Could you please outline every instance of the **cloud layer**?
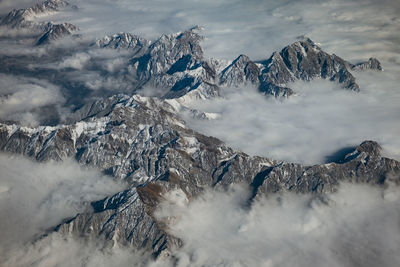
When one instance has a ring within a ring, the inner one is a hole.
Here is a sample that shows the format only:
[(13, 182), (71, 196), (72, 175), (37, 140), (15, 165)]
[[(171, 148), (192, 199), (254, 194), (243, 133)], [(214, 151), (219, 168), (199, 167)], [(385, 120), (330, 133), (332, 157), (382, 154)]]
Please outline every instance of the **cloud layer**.
[[(399, 58), (400, 6), (398, 2), (388, 0), (382, 1), (340, 0), (320, 1), (310, 0), (292, 1), (253, 0), (249, 1), (232, 0), (212, 1), (185, 1), (181, 0), (159, 1), (150, 1), (140, 0), (133, 3), (128, 0), (120, 0), (116, 1), (106, 0), (97, 1), (91, 0), (80, 1), (72, 0), (70, 2), (79, 6), (79, 11), (68, 10), (51, 16), (40, 18), (45, 21), (52, 21), (59, 23), (67, 21), (77, 25), (85, 37), (100, 38), (107, 34), (117, 33), (122, 31), (134, 33), (150, 39), (156, 38), (162, 34), (172, 33), (186, 29), (196, 24), (205, 26), (206, 39), (204, 44), (206, 55), (217, 58), (232, 59), (242, 53), (247, 54), (254, 59), (264, 59), (284, 45), (292, 42), (300, 35), (306, 35), (321, 43), (325, 49), (351, 60), (360, 60), (372, 56), (376, 56), (387, 61), (391, 60), (399, 63)], [(2, 0), (0, 4), (0, 10), (4, 12), (13, 8), (18, 8), (36, 3), (38, 1), (8, 1)]]
[(308, 195), (282, 194), (259, 198), (250, 209), (244, 208), (248, 191), (237, 186), (226, 192), (207, 192), (200, 198), (190, 203), (176, 201), (176, 199), (164, 203), (159, 212), (160, 218), (165, 219), (170, 216), (175, 219), (170, 225), (172, 233), (181, 238), (184, 243), (183, 247), (172, 255), (177, 258), (176, 266), (378, 266), (396, 266), (400, 259), (397, 252), (400, 248), (399, 224), (400, 220), (400, 195), (397, 187), (391, 187), (387, 189), (375, 188), (365, 185), (342, 184), (336, 193), (321, 197)]
[(101, 37), (105, 34), (123, 31), (130, 32), (152, 39), (162, 34), (172, 33), (183, 30), (197, 24), (205, 27), (206, 31), (205, 51), (208, 56), (218, 58), (231, 59), (243, 53), (254, 59), (263, 59), (285, 44), (293, 42), (297, 36), (304, 34), (321, 43), (329, 52), (344, 56), (353, 60), (363, 59), (373, 54), (382, 58), (395, 60), (399, 63), (399, 34), (394, 34), (400, 32), (400, 5), (395, 1), (353, 0), (349, 1), (341, 0), (319, 1), (314, 0), (288, 1), (257, 0), (245, 1), (235, 0), (207, 1), (186, 1), (182, 0), (160, 1), (152, 1), (140, 0), (133, 3), (128, 0), (111, 1), (107, 0), (98, 1), (90, 0), (83, 1), (70, 1), (80, 7), (79, 12), (67, 12), (49, 18), (57, 22), (70, 21), (79, 26), (86, 35)]
[(385, 150), (387, 156), (400, 159), (400, 142), (397, 137), (400, 132), (400, 91), (398, 85), (400, 74), (396, 69), (388, 69), (382, 73), (375, 72), (355, 73), (362, 90), (358, 93), (341, 89), (337, 84), (322, 80), (317, 80), (310, 82), (298, 82), (290, 86), (299, 94), (288, 99), (278, 100), (261, 96), (255, 88), (228, 88), (224, 90), (225, 98), (208, 101), (199, 101), (192, 103), (191, 107), (202, 111), (219, 114), (218, 119), (212, 120), (205, 120), (193, 118), (190, 114), (183, 114), (191, 127), (203, 133), (220, 138), (232, 146), (250, 154), (266, 156), (271, 158), (308, 164), (313, 164), (326, 162), (330, 155), (343, 148), (356, 146), (365, 140), (374, 140), (379, 142)]
[[(7, 246), (7, 254), (0, 256), (0, 263), (9, 266), (116, 266), (296, 266), (396, 266), (399, 261), (400, 237), (399, 233), (400, 217), (400, 192), (398, 186), (390, 185), (384, 189), (368, 185), (344, 183), (340, 185), (337, 192), (323, 196), (284, 193), (258, 197), (250, 207), (246, 204), (250, 192), (244, 187), (236, 185), (225, 191), (208, 190), (191, 202), (187, 202), (182, 191), (171, 193), (155, 213), (158, 219), (168, 222), (169, 232), (183, 240), (183, 246), (172, 251), (172, 257), (162, 257), (154, 261), (149, 254), (133, 251), (128, 248), (106, 247), (99, 241), (92, 240), (88, 243), (82, 240), (63, 237), (56, 233), (51, 234), (33, 243), (28, 243), (11, 246), (2, 239), (1, 246)], [(4, 198), (5, 191), (3, 185), (0, 197)], [(16, 214), (8, 211), (8, 215), (12, 218)], [(54, 203), (50, 208), (54, 213)]]

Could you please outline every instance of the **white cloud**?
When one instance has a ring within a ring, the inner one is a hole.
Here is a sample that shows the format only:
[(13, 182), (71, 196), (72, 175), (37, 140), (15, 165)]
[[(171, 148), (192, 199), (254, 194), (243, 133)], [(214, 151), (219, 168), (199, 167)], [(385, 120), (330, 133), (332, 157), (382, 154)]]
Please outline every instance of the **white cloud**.
[(62, 62), (59, 63), (59, 68), (71, 68), (79, 70), (82, 70), (91, 58), (89, 54), (85, 53), (78, 53), (70, 57), (65, 58)]
[(182, 239), (184, 246), (172, 254), (177, 260), (175, 266), (378, 266), (397, 266), (400, 256), (397, 252), (400, 248), (399, 224), (400, 220), (400, 195), (397, 187), (389, 187), (388, 189), (376, 188), (365, 185), (342, 184), (337, 192), (323, 197), (307, 195), (281, 194), (262, 197), (255, 202), (250, 209), (245, 208), (247, 191), (239, 187), (235, 187), (227, 192), (208, 191), (201, 197), (188, 204), (184, 203), (165, 202), (160, 208), (159, 218), (174, 220), (169, 224), (171, 233)]
[[(33, 243), (20, 243), (12, 245), (9, 238), (2, 238), (0, 244), (8, 248), (0, 252), (0, 263), (9, 266), (133, 266), (323, 266), (396, 266), (400, 258), (397, 252), (400, 248), (399, 224), (400, 220), (400, 192), (398, 186), (390, 185), (385, 188), (361, 184), (349, 184), (345, 183), (340, 185), (337, 192), (322, 196), (285, 193), (257, 197), (251, 206), (247, 205), (249, 191), (243, 187), (236, 185), (225, 191), (207, 190), (202, 194), (189, 202), (181, 196), (182, 192), (172, 192), (155, 213), (158, 219), (167, 222), (169, 232), (183, 241), (183, 247), (173, 249), (170, 257), (162, 257), (155, 262), (148, 253), (135, 251), (129, 248), (108, 247), (100, 240), (88, 242), (61, 236), (57, 233), (53, 233)], [(65, 215), (65, 211), (57, 207), (66, 208), (71, 202), (52, 197), (50, 206), (48, 201), (41, 201), (40, 209), (50, 209), (45, 213), (41, 211), (26, 222), (25, 231), (37, 225), (39, 215), (41, 223), (50, 224), (46, 219), (54, 220), (50, 215)], [(27, 192), (24, 185), (20, 192), (25, 191), (25, 200), (33, 200), (33, 203), (19, 199), (6, 211), (9, 217), (23, 211), (26, 217), (36, 213), (37, 209), (30, 208), (39, 202), (33, 197), (39, 191), (49, 191), (39, 184), (32, 183), (33, 187)], [(85, 185), (82, 191), (85, 201), (95, 196), (91, 194), (98, 189), (97, 185), (87, 194)], [(5, 190), (3, 184), (0, 195), (2, 206), (5, 195), (9, 195), (12, 189)], [(73, 195), (79, 200), (71, 203), (79, 204), (82, 200), (78, 193)], [(107, 185), (101, 180), (99, 187), (104, 189)], [(20, 231), (18, 235), (9, 234), (13, 238), (21, 238)], [(61, 189), (54, 190), (60, 192), (66, 188), (61, 182)], [(18, 220), (16, 225), (24, 224), (24, 220)], [(17, 170), (12, 176), (19, 177)], [(52, 176), (59, 176), (57, 172)]]
[(64, 237), (56, 233), (52, 233), (44, 238), (32, 244), (27, 244), (9, 252), (6, 258), (0, 259), (0, 264), (4, 264), (4, 266), (22, 267), (25, 266), (51, 267), (56, 266), (62, 267), (79, 266), (91, 267), (112, 266), (120, 267), (135, 266), (149, 266), (152, 262), (151, 255), (135, 251), (128, 248), (108, 248), (103, 245), (92, 240), (92, 242), (86, 242), (79, 240)]
[(398, 138), (400, 131), (400, 92), (398, 88), (398, 78), (400, 74), (396, 69), (388, 69), (381, 73), (377, 72), (354, 73), (361, 87), (361, 93), (344, 90), (334, 83), (323, 80), (318, 80), (311, 82), (300, 82), (290, 85), (299, 95), (281, 101), (261, 96), (255, 88), (225, 88), (226, 98), (209, 101), (199, 101), (191, 103), (191, 107), (202, 111), (220, 114), (217, 120), (203, 120), (194, 118), (188, 113), (183, 114), (189, 125), (202, 133), (220, 138), (228, 144), (249, 154), (266, 156), (271, 158), (308, 164), (324, 163), (328, 157), (340, 149), (345, 147), (356, 146), (365, 140), (374, 140), (380, 142), (388, 156), (400, 159), (400, 142)]
[[(180, 0), (158, 1), (141, 0), (133, 2), (129, 0), (120, 0), (116, 1), (106, 0), (86, 0), (82, 1), (72, 0), (70, 2), (79, 6), (79, 11), (67, 10), (45, 18), (59, 23), (68, 21), (79, 26), (84, 38), (91, 37), (100, 38), (105, 35), (123, 31), (134, 33), (150, 39), (156, 38), (162, 34), (172, 33), (186, 29), (196, 24), (205, 26), (205, 34), (207, 38), (204, 43), (206, 55), (217, 58), (232, 59), (242, 53), (247, 54), (254, 59), (263, 59), (267, 57), (274, 51), (295, 40), (297, 36), (304, 34), (321, 43), (329, 52), (338, 54), (352, 60), (358, 60), (367, 58), (372, 55), (389, 60), (400, 62), (399, 58), (400, 6), (397, 1), (351, 0), (332, 0), (321, 2), (312, 0), (290, 1), (255, 0), (246, 1), (234, 0), (211, 1), (213, 0), (199, 1), (195, 0), (189, 1)], [(0, 10), (6, 10), (11, 8), (10, 1), (3, 0), (0, 4)], [(20, 2), (26, 7), (28, 1), (16, 1), (14, 5), (21, 6)], [(37, 1), (29, 1), (33, 4)]]
[(124, 184), (115, 182), (111, 177), (104, 176), (98, 171), (88, 168), (84, 168), (73, 162), (53, 163), (37, 163), (25, 158), (0, 154), (0, 226), (2, 230), (0, 234), (0, 263), (6, 259), (9, 251), (18, 250), (24, 244), (45, 233), (49, 228), (57, 225), (64, 219), (74, 216), (78, 213), (90, 210), (90, 201), (98, 200), (124, 189)]
[[(59, 87), (46, 81), (33, 78), (27, 78), (23, 76), (17, 76), (0, 74), (0, 78), (2, 82), (0, 86), (0, 118), (3, 120), (12, 120), (17, 121), (25, 125), (35, 125), (39, 124), (42, 116), (41, 116), (40, 112), (36, 112), (35, 109), (39, 109), (45, 106), (62, 104), (64, 102), (64, 98), (61, 93)], [(58, 112), (55, 108), (53, 112)]]
[(207, 55), (216, 58), (232, 59), (242, 53), (247, 54), (254, 59), (262, 59), (267, 57), (274, 51), (295, 40), (297, 36), (305, 34), (317, 41), (322, 43), (324, 47), (330, 51), (356, 60), (368, 57), (372, 54), (388, 59), (394, 56), (398, 62), (399, 40), (398, 36), (400, 31), (399, 4), (395, 1), (388, 1), (333, 0), (321, 2), (312, 0), (290, 1), (254, 0), (246, 1), (232, 0), (214, 1), (210, 0), (202, 1), (186, 1), (182, 0), (158, 1), (139, 0), (134, 2), (127, 0), (112, 1), (108, 0), (98, 1), (97, 0), (71, 1), (81, 9), (77, 12), (65, 12), (49, 18), (57, 22), (69, 21), (79, 26), (84, 34), (99, 38), (103, 35), (122, 31), (131, 32), (150, 39), (157, 38), (160, 34), (172, 33), (186, 29), (196, 24), (205, 26), (205, 50)]

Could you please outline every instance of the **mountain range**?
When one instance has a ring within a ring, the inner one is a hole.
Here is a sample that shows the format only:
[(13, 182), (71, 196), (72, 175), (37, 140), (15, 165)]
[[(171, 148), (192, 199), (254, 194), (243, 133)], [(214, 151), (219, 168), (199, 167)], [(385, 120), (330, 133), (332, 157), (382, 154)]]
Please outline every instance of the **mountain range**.
[[(191, 107), (190, 102), (195, 99), (210, 99), (224, 97), (222, 88), (244, 88), (251, 86), (257, 88), (261, 97), (289, 98), (297, 94), (290, 86), (295, 81), (311, 81), (315, 79), (323, 79), (339, 84), (342, 89), (358, 92), (362, 90), (351, 72), (368, 70), (383, 71), (381, 64), (375, 57), (363, 62), (351, 63), (334, 54), (326, 53), (320, 45), (308, 38), (303, 37), (263, 60), (253, 61), (246, 55), (240, 55), (232, 61), (205, 58), (201, 44), (203, 39), (201, 27), (197, 26), (175, 34), (163, 35), (153, 41), (128, 33), (119, 33), (88, 41), (81, 35), (78, 27), (69, 23), (37, 22), (36, 19), (66, 8), (78, 12), (79, 8), (62, 0), (48, 0), (31, 8), (14, 10), (0, 20), (0, 26), (18, 31), (26, 29), (32, 29), (32, 47), (44, 47), (58, 51), (57, 44), (72, 36), (79, 44), (73, 52), (104, 51), (122, 51), (128, 60), (116, 71), (102, 69), (101, 74), (106, 78), (122, 80), (130, 86), (125, 90), (96, 91), (58, 70), (52, 72), (48, 79), (63, 85), (62, 93), (68, 100), (63, 106), (69, 108), (70, 113), (62, 118), (56, 114), (48, 114), (39, 126), (24, 126), (15, 121), (3, 120), (0, 124), (0, 150), (12, 154), (20, 154), (39, 162), (74, 160), (85, 166), (95, 167), (114, 179), (127, 181), (128, 187), (119, 193), (91, 203), (92, 210), (66, 219), (47, 231), (89, 240), (94, 239), (104, 240), (107, 245), (117, 244), (153, 252), (153, 256), (169, 255), (171, 251), (182, 246), (182, 241), (168, 232), (168, 222), (157, 219), (153, 214), (168, 193), (177, 192), (190, 202), (207, 189), (223, 189), (235, 184), (243, 184), (250, 188), (251, 193), (247, 203), (250, 207), (253, 200), (261, 196), (281, 192), (288, 192), (322, 194), (334, 192), (341, 181), (379, 185), (400, 182), (400, 162), (383, 156), (380, 145), (372, 140), (367, 140), (341, 155), (333, 162), (308, 166), (257, 156), (251, 156), (230, 147), (217, 138), (204, 135), (190, 128), (180, 115), (179, 110), (184, 109), (191, 110), (194, 116), (209, 120), (208, 115)], [(32, 76), (48, 75), (49, 66), (43, 66), (39, 73), (28, 69), (18, 62), (6, 60), (1, 70), (29, 71)], [(139, 95), (146, 88), (157, 88), (155, 95), (149, 96)], [(87, 69), (98, 70), (99, 62), (94, 59), (88, 62)], [(73, 73), (74, 68), (64, 70)], [(54, 55), (49, 51), (48, 58)]]

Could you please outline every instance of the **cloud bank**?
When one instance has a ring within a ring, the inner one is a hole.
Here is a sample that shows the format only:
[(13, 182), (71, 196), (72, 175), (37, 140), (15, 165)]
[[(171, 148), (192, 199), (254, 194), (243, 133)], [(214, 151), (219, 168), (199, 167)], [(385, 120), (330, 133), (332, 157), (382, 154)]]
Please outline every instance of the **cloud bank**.
[(115, 266), (308, 266), (397, 266), (400, 258), (397, 252), (400, 248), (400, 192), (398, 186), (374, 187), (369, 185), (343, 183), (339, 187), (337, 192), (322, 196), (285, 193), (257, 197), (250, 207), (246, 204), (250, 192), (246, 188), (238, 185), (232, 187), (225, 191), (207, 190), (197, 198), (189, 202), (182, 196), (183, 192), (172, 192), (155, 213), (157, 218), (168, 222), (169, 232), (183, 240), (183, 246), (172, 251), (170, 257), (161, 257), (155, 261), (148, 254), (121, 247), (106, 247), (99, 241), (86, 242), (81, 240), (63, 237), (56, 233), (51, 234), (33, 243), (29, 243), (9, 248), (6, 255), (0, 258), (0, 263), (9, 266)]
[[(400, 37), (400, 6), (398, 2), (387, 0), (382, 1), (340, 0), (319, 1), (313, 0), (288, 1), (257, 0), (245, 1), (237, 0), (207, 1), (185, 0), (153, 1), (141, 0), (137, 1), (121, 0), (116, 1), (106, 0), (87, 0), (81, 1), (69, 0), (80, 8), (76, 11), (69, 10), (41, 18), (45, 21), (53, 21), (58, 24), (67, 21), (78, 26), (84, 38), (100, 38), (105, 35), (123, 31), (132, 33), (151, 39), (157, 38), (162, 34), (174, 33), (191, 27), (196, 24), (204, 26), (206, 38), (204, 44), (206, 56), (225, 59), (232, 59), (243, 53), (256, 60), (264, 59), (284, 45), (293, 42), (300, 35), (307, 35), (315, 41), (320, 42), (328, 52), (335, 53), (349, 60), (364, 60), (371, 56), (376, 56), (386, 61), (400, 62), (399, 49)], [(2, 0), (0, 4), (0, 11), (6, 12), (13, 8), (25, 7), (39, 1), (12, 1)]]
[(182, 239), (184, 246), (172, 255), (177, 259), (175, 266), (379, 266), (397, 266), (400, 256), (397, 252), (400, 248), (399, 224), (400, 220), (400, 195), (397, 187), (375, 188), (365, 185), (342, 184), (337, 192), (326, 196), (297, 195), (288, 193), (259, 198), (250, 209), (243, 208), (248, 193), (244, 188), (234, 187), (228, 192), (207, 192), (200, 198), (188, 204), (184, 202), (176, 202), (177, 197), (167, 202), (160, 208), (158, 216), (162, 219), (173, 218), (170, 228), (172, 233)]
[(310, 82), (298, 82), (290, 85), (298, 94), (287, 99), (281, 100), (264, 97), (254, 88), (224, 88), (225, 98), (208, 101), (197, 101), (191, 104), (192, 108), (211, 113), (220, 114), (216, 120), (205, 120), (193, 118), (192, 113), (182, 113), (189, 126), (205, 134), (217, 137), (234, 147), (252, 155), (266, 156), (271, 158), (308, 164), (324, 163), (341, 148), (352, 147), (356, 146), (365, 140), (375, 140), (381, 144), (385, 150), (386, 155), (400, 160), (400, 142), (398, 138), (400, 131), (400, 91), (398, 87), (398, 78), (400, 74), (396, 69), (388, 69), (381, 73), (373, 72), (355, 73), (362, 90), (358, 93), (344, 90), (334, 83), (323, 80), (317, 80)]
[(75, 162), (53, 163), (37, 163), (25, 158), (0, 154), (0, 226), (2, 230), (0, 236), (0, 263), (6, 259), (9, 251), (16, 250), (26, 243), (43, 234), (50, 228), (57, 225), (66, 218), (73, 217), (78, 213), (90, 210), (90, 201), (94, 201), (123, 190), (124, 184), (113, 181), (111, 177), (104, 176), (98, 171), (91, 169), (84, 169)]
[(204, 43), (207, 56), (226, 59), (231, 59), (243, 53), (254, 59), (262, 59), (269, 56), (272, 52), (293, 41), (300, 35), (306, 35), (319, 42), (329, 51), (353, 60), (365, 59), (372, 55), (399, 62), (399, 54), (400, 10), (399, 2), (387, 0), (383, 1), (340, 0), (318, 1), (314, 0), (286, 1), (259, 0), (243, 1), (239, 0), (205, 1), (186, 1), (182, 0), (156, 1), (139, 0), (134, 2), (127, 0), (112, 1), (108, 0), (96, 1), (92, 0), (78, 1), (70, 1), (80, 7), (79, 12), (67, 12), (48, 18), (57, 22), (69, 21), (79, 26), (84, 34), (99, 38), (106, 34), (124, 31), (134, 33), (150, 39), (156, 38), (162, 34), (167, 34), (181, 31), (197, 24), (205, 27), (205, 34), (207, 38)]

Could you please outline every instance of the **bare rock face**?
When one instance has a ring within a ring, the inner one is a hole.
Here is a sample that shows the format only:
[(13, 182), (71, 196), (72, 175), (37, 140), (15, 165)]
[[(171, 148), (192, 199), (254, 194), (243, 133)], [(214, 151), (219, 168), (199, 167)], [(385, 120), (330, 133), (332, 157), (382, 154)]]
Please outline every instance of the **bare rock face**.
[(203, 52), (199, 42), (204, 38), (198, 32), (201, 28), (195, 27), (184, 32), (173, 35), (164, 35), (150, 45), (147, 53), (140, 57), (134, 57), (131, 61), (131, 66), (136, 69), (138, 79), (158, 88), (166, 88), (166, 92), (163, 98), (176, 98), (196, 89), (210, 91), (212, 96), (218, 92), (212, 92), (216, 86), (213, 80), (214, 72), (203, 59)]
[[(278, 97), (286, 97), (295, 93), (288, 85), (297, 80), (311, 81), (316, 78), (321, 78), (336, 82), (346, 89), (358, 91), (359, 87), (348, 69), (357, 70), (373, 69), (383, 70), (377, 59), (372, 58), (365, 62), (359, 63), (354, 65), (345, 61), (340, 57), (326, 53), (315, 43), (307, 38), (289, 45), (278, 52), (273, 53), (270, 58), (260, 62), (254, 62), (247, 56), (241, 55), (231, 62), (204, 58), (201, 42), (204, 38), (201, 34), (201, 27), (196, 26), (185, 31), (174, 34), (164, 35), (157, 39), (151, 41), (129, 33), (120, 33), (105, 37), (95, 42), (99, 48), (120, 49), (126, 49), (130, 55), (130, 60), (120, 73), (111, 75), (117, 75), (116, 79), (122, 79), (131, 85), (129, 93), (136, 93), (146, 87), (156, 88), (160, 98), (213, 98), (221, 95), (221, 87), (233, 86), (237, 87), (251, 85), (257, 87), (261, 93)], [(35, 22), (36, 18), (61, 11), (67, 8), (78, 8), (63, 0), (48, 0), (30, 8), (11, 11), (8, 15), (0, 19), (0, 25), (11, 28), (18, 29), (22, 28), (32, 30), (36, 45), (43, 45), (70, 35), (74, 35), (79, 29), (74, 25), (67, 23), (55, 24), (51, 22), (45, 23)]]
[(400, 181), (399, 176), (400, 166), (398, 161), (382, 157), (379, 152), (380, 148), (376, 142), (370, 141), (366, 141), (361, 144), (352, 152), (348, 154), (338, 163), (332, 163), (310, 166), (305, 166), (289, 163), (283, 163), (265, 170), (267, 170), (258, 182), (259, 192), (275, 192), (283, 190), (295, 191), (302, 193), (311, 192), (322, 193), (334, 191), (336, 184), (341, 181), (346, 181), (360, 183), (385, 184), (386, 179), (391, 179), (394, 175), (397, 184)]

